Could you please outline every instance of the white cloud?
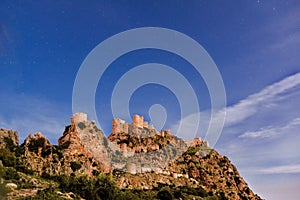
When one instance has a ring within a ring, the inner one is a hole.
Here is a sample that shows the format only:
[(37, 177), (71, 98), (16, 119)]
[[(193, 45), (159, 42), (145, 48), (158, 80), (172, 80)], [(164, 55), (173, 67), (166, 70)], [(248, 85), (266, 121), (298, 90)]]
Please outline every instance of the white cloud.
[(253, 94), (242, 100), (238, 103), (234, 105), (227, 108), (226, 126), (228, 126), (236, 124), (241, 122), (259, 111), (260, 107), (263, 106), (268, 106), (273, 104), (271, 103), (275, 101), (279, 98), (283, 98), (280, 95), (300, 85), (300, 73), (297, 73), (271, 85), (261, 90), (260, 92)]
[(256, 167), (246, 168), (242, 170), (245, 173), (253, 175), (258, 175), (279, 174), (283, 175), (288, 174), (300, 174), (300, 164), (287, 164), (283, 165), (277, 165), (261, 167)]
[(35, 115), (21, 116), (15, 116), (14, 119), (10, 120), (6, 120), (3, 116), (0, 116), (0, 127), (3, 127), (7, 129), (13, 129), (19, 131), (20, 141), (18, 142), (22, 143), (25, 138), (28, 134), (38, 132), (42, 132), (49, 139), (56, 143), (58, 137), (63, 134), (62, 133), (64, 129), (64, 125), (56, 119), (52, 117), (48, 117), (46, 112), (44, 116)]
[(290, 165), (286, 165), (271, 167), (260, 169), (258, 169), (255, 171), (263, 174), (287, 174), (300, 173), (300, 164), (292, 164)]
[(65, 126), (69, 123), (70, 116), (66, 116), (67, 113), (63, 106), (62, 106), (57, 103), (55, 103), (44, 100), (41, 98), (10, 93), (3, 97), (3, 93), (0, 97), (3, 101), (0, 101), (2, 111), (0, 115), (0, 127), (8, 129), (13, 129), (18, 131), (19, 135), (20, 143), (27, 137), (29, 133), (42, 132), (51, 142), (56, 143), (59, 136), (61, 136)]
[[(262, 110), (262, 107), (271, 108), (277, 105), (273, 102), (289, 97), (286, 93), (300, 85), (300, 73), (297, 73), (266, 87), (260, 91), (256, 93), (251, 95), (237, 103), (231, 106), (227, 107), (226, 112), (226, 118), (225, 127), (230, 127), (240, 123)], [(199, 136), (204, 137), (208, 128), (210, 121), (210, 111), (205, 110), (198, 113), (194, 113), (187, 116), (171, 126), (171, 130), (174, 134), (180, 124), (182, 132), (179, 136), (185, 139), (191, 139), (196, 136), (199, 137)], [(195, 124), (190, 123), (199, 117), (200, 113), (200, 122), (197, 135), (195, 135)], [(216, 115), (215, 121), (220, 121), (219, 119), (221, 115)], [(254, 137), (256, 133), (247, 133)]]
[(268, 127), (260, 128), (260, 130), (256, 131), (248, 131), (238, 137), (241, 138), (273, 138), (283, 134), (294, 131), (293, 130), (293, 129), (298, 127), (300, 130), (300, 118), (296, 118), (294, 119), (284, 126), (282, 127)]

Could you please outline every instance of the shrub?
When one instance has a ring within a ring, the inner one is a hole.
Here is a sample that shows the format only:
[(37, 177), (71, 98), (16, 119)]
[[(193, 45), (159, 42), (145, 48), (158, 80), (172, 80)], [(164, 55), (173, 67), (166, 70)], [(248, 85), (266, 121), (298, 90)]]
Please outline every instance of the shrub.
[(51, 178), (50, 174), (49, 174), (44, 171), (43, 173), (42, 171), (41, 178), (47, 179), (50, 179)]
[(0, 164), (0, 178), (1, 178), (5, 175), (5, 171), (6, 171), (5, 167)]
[[(52, 149), (52, 153), (55, 154), (57, 154), (59, 161), (62, 157), (63, 159), (63, 155), (61, 151), (62, 147), (62, 146), (60, 146), (54, 145)], [(63, 146), (64, 144), (65, 144), (64, 142)]]
[(70, 166), (73, 171), (74, 172), (80, 169), (82, 165), (80, 162), (72, 161), (70, 162)]
[(194, 147), (196, 146), (190, 146), (188, 149), (183, 155), (193, 155), (201, 149), (201, 147), (199, 146)]
[(199, 169), (205, 169), (204, 165), (203, 167), (199, 162), (195, 164), (196, 168)]
[(83, 122), (79, 122), (78, 125), (78, 127), (82, 130), (86, 128), (85, 124)]
[(26, 166), (22, 164), (17, 164), (19, 165), (15, 165), (17, 166), (15, 167), (17, 171), (21, 172), (26, 174), (33, 175), (34, 171), (30, 169)]
[(10, 137), (4, 137), (4, 141), (6, 144), (6, 148), (10, 150), (11, 152), (15, 152), (14, 151), (16, 147), (16, 146), (13, 141)]
[(43, 147), (42, 154), (41, 154), (43, 158), (44, 156), (44, 158), (52, 153), (52, 148), (49, 146), (48, 146), (44, 148)]
[(4, 166), (9, 167), (15, 167), (16, 165), (16, 158), (14, 154), (15, 153), (13, 153), (9, 150), (6, 148), (2, 149), (0, 149), (0, 159), (2, 162)]
[(35, 200), (53, 200), (51, 199), (61, 200), (66, 199), (61, 197), (55, 192), (55, 191), (53, 187), (51, 186), (47, 188), (42, 190), (38, 190), (37, 195), (34, 197), (30, 197), (30, 199)]
[(157, 194), (157, 198), (160, 200), (172, 200), (173, 198), (173, 197), (169, 190), (167, 189), (164, 189), (160, 190)]
[(71, 143), (70, 141), (65, 141), (64, 143), (59, 146), (63, 149), (67, 149)]
[(11, 180), (19, 180), (20, 178), (20, 177), (15, 169), (11, 167), (10, 167), (5, 170), (4, 179)]
[(105, 175), (101, 175), (96, 178), (94, 186), (96, 191), (97, 191), (97, 196), (101, 197), (103, 199), (118, 199), (118, 196), (120, 196), (120, 191), (116, 183), (112, 178), (113, 177)]
[(92, 173), (94, 176), (97, 176), (101, 173), (99, 171), (95, 170), (93, 170)]
[(16, 146), (15, 151), (16, 158), (17, 157), (21, 157), (21, 154), (22, 156), (24, 151), (23, 146)]
[(28, 145), (28, 150), (37, 154), (38, 153), (38, 149), (39, 147), (43, 147), (46, 141), (45, 138), (38, 138), (36, 139), (32, 139)]
[(193, 188), (186, 186), (181, 186), (180, 189), (181, 192), (192, 195), (197, 196), (204, 197), (208, 196), (207, 192), (200, 186), (197, 188)]

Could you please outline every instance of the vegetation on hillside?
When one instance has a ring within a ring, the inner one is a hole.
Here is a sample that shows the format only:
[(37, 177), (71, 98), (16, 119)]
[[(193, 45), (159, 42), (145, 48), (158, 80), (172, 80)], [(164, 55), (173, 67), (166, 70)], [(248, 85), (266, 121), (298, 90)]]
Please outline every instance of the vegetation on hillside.
[[(221, 199), (218, 197), (208, 193), (201, 188), (179, 187), (178, 188), (164, 184), (160, 184), (151, 190), (131, 189), (121, 189), (118, 187), (113, 174), (95, 174), (95, 177), (90, 177), (86, 175), (77, 175), (73, 174), (70, 176), (63, 175), (59, 176), (51, 176), (48, 174), (44, 173), (40, 176), (36, 175), (29, 169), (25, 166), (22, 165), (22, 159), (21, 157), (22, 147), (14, 145), (9, 139), (4, 140), (7, 144), (5, 148), (0, 149), (0, 179), (2, 180), (2, 184), (0, 184), (0, 198), (5, 198), (11, 190), (5, 187), (5, 183), (14, 183), (18, 186), (18, 190), (23, 189), (39, 189), (34, 195), (21, 198), (25, 200), (60, 199), (66, 199), (65, 194), (74, 199), (78, 199), (82, 198), (92, 200), (111, 199), (122, 200), (129, 199), (133, 200), (144, 199), (161, 199), (165, 200), (172, 199)], [(34, 140), (35, 141), (29, 144), (30, 151), (37, 153), (37, 149), (43, 145), (44, 141)], [(71, 162), (71, 167), (74, 172), (76, 171), (81, 167), (81, 163), (75, 162)], [(51, 148), (51, 151), (55, 153)]]

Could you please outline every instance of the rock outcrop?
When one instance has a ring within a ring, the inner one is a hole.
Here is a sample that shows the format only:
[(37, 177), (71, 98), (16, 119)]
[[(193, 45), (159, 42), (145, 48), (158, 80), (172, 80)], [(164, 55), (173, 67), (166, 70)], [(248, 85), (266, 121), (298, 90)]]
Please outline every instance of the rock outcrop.
[(57, 175), (66, 175), (83, 173), (91, 176), (96, 175), (102, 172), (109, 172), (110, 168), (107, 164), (109, 161), (107, 152), (104, 144), (105, 138), (102, 131), (97, 128), (93, 122), (88, 122), (87, 119), (86, 114), (80, 113), (74, 115), (71, 119), (71, 124), (66, 127), (62, 137), (58, 141), (58, 145), (51, 145), (45, 136), (40, 133), (31, 134), (27, 137), (22, 145), (23, 153), (22, 158), (21, 156), (22, 163), (26, 168), (36, 174), (48, 176)]
[[(52, 145), (42, 133), (30, 134), (19, 147), (17, 131), (0, 129), (0, 162), (18, 177), (18, 173), (30, 174), (39, 175), (45, 178), (65, 176), (82, 176), (95, 177), (100, 174), (110, 174), (116, 181), (120, 189), (128, 189), (155, 190), (162, 185), (177, 190), (192, 190), (192, 198), (197, 197), (197, 191), (201, 191), (210, 196), (216, 195), (222, 199), (260, 199), (248, 186), (237, 170), (235, 166), (231, 164), (228, 158), (219, 154), (214, 150), (210, 148), (208, 143), (199, 138), (189, 141), (185, 141), (171, 134), (170, 130), (164, 130), (158, 131), (146, 122), (142, 116), (135, 115), (130, 124), (120, 119), (112, 119), (112, 133), (106, 138), (103, 132), (92, 122), (88, 121), (86, 113), (76, 113), (71, 119), (70, 125), (66, 126), (62, 136), (58, 140), (58, 145)], [(37, 194), (37, 190), (31, 190), (26, 193), (26, 197)], [(22, 194), (21, 190), (16, 190), (10, 196)], [(12, 171), (11, 167), (17, 168)]]
[[(65, 157), (71, 160), (74, 159), (74, 156), (81, 155), (81, 157), (86, 157), (93, 160), (95, 160), (99, 163), (93, 165), (99, 165), (102, 169), (101, 171), (109, 172), (111, 163), (110, 157), (111, 151), (107, 140), (102, 131), (98, 129), (95, 123), (87, 121), (87, 116), (83, 113), (76, 113), (71, 119), (71, 125), (66, 127), (62, 137), (58, 139), (58, 144), (60, 147), (64, 147), (63, 153)], [(86, 168), (89, 166), (89, 162), (84, 164)]]
[[(149, 171), (160, 172), (173, 160), (177, 157), (181, 155), (187, 148), (186, 143), (181, 139), (171, 134), (170, 130), (166, 130), (156, 131), (154, 127), (145, 122), (143, 116), (134, 115), (133, 119), (131, 124), (128, 124), (124, 121), (120, 119), (112, 119), (112, 133), (108, 136), (108, 140), (118, 147), (121, 156), (121, 160), (117, 160), (112, 167), (135, 174)], [(117, 166), (117, 165), (121, 166), (121, 168)]]

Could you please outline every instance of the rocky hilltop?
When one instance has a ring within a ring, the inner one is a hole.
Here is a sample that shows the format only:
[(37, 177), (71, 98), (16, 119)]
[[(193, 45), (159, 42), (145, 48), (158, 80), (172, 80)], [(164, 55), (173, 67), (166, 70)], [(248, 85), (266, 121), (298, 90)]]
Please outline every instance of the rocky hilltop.
[(20, 146), (17, 132), (12, 130), (0, 129), (0, 187), (4, 192), (0, 193), (0, 198), (17, 199), (21, 197), (25, 199), (42, 199), (46, 196), (51, 196), (51, 199), (78, 199), (82, 198), (89, 199), (260, 199), (248, 186), (235, 167), (230, 162), (228, 158), (219, 154), (209, 147), (208, 143), (197, 138), (191, 141), (185, 141), (171, 134), (170, 130), (159, 130), (145, 122), (142, 116), (134, 115), (131, 124), (119, 119), (112, 119), (112, 133), (106, 138), (103, 132), (96, 126), (95, 122), (89, 121), (85, 113), (76, 113), (58, 141), (58, 145), (52, 145), (42, 133), (30, 134)]

